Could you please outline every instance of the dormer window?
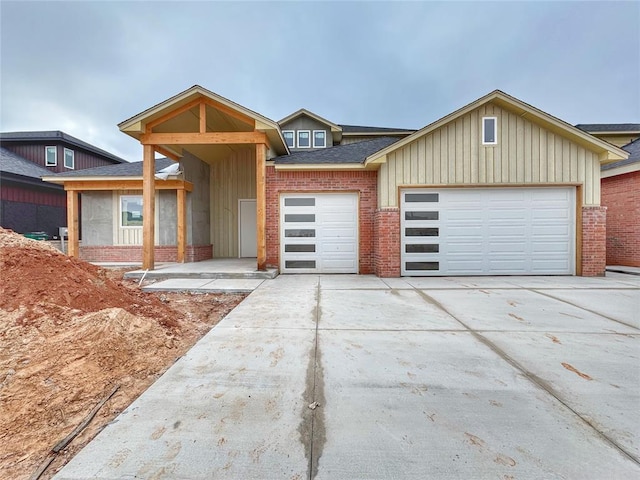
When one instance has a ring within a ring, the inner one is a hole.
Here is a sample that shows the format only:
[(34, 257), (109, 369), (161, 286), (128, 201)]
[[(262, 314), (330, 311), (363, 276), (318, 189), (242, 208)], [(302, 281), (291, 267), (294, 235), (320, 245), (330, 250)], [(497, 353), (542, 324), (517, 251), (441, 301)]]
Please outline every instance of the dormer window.
[(483, 145), (497, 145), (497, 117), (483, 117), (482, 121), (482, 125)]
[(313, 148), (325, 148), (326, 146), (326, 132), (323, 130), (314, 130), (313, 133)]
[(296, 147), (295, 146), (295, 132), (292, 130), (284, 130), (282, 133), (287, 146), (287, 147), (292, 148)]
[(297, 133), (297, 147), (300, 148), (310, 148), (311, 146), (311, 132), (308, 130), (298, 130)]

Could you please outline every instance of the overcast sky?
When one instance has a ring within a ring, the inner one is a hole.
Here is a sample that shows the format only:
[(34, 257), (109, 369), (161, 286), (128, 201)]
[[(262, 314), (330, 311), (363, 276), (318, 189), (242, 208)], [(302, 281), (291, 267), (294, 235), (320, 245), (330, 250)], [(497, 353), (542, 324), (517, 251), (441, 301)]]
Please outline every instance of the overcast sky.
[(119, 132), (116, 124), (186, 89), (196, 83), (276, 121), (304, 107), (336, 123), (418, 129), (497, 88), (570, 123), (640, 123), (640, 2), (225, 2), (139, 2), (129, 1), (41, 2), (0, 0), (1, 131), (61, 130), (131, 161), (141, 161), (141, 149), (135, 140)]

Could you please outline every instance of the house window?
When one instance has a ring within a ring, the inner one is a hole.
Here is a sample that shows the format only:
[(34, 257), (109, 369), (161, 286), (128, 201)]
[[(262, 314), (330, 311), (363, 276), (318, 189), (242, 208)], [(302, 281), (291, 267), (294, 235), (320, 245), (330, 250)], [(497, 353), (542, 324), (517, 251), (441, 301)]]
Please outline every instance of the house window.
[(312, 133), (308, 130), (299, 130), (297, 133), (297, 147), (300, 148), (310, 148), (311, 146), (310, 137), (310, 133)]
[(325, 148), (326, 146), (326, 132), (323, 130), (314, 130), (313, 133), (313, 147), (316, 148)]
[(143, 223), (143, 200), (141, 195), (122, 195), (120, 198), (120, 220), (121, 218), (120, 227), (142, 227)]
[(54, 146), (46, 146), (45, 149), (45, 165), (48, 166), (57, 166), (57, 148)]
[(74, 169), (74, 151), (70, 149), (65, 148), (64, 151), (64, 167), (70, 169)]
[(497, 117), (483, 117), (482, 131), (483, 139), (483, 144), (488, 145), (493, 145), (497, 144)]
[(292, 130), (285, 130), (282, 132), (285, 140), (286, 144), (289, 148), (294, 148), (295, 146), (294, 131)]

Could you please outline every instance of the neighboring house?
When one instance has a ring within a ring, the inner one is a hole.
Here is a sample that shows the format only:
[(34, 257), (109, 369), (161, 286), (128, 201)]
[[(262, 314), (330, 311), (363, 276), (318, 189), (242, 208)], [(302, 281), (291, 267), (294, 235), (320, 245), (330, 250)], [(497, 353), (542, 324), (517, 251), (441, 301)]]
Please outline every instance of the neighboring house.
[[(278, 123), (199, 86), (195, 86), (121, 123), (118, 128), (143, 144), (142, 172), (127, 178), (111, 172), (107, 178), (99, 174), (50, 176), (46, 180), (66, 185), (73, 210), (79, 193), (96, 207), (83, 209), (83, 245), (78, 247), (77, 217), (70, 224), (70, 252), (90, 260), (102, 260), (101, 251), (128, 261), (132, 250), (145, 268), (154, 268), (156, 259), (166, 259), (169, 246), (178, 261), (193, 258), (256, 257), (258, 270), (273, 265), (285, 273), (371, 273), (385, 277), (441, 275), (603, 275), (605, 267), (605, 233), (606, 211), (600, 204), (600, 166), (627, 159), (629, 153), (497, 90), (417, 131), (341, 126), (302, 109)], [(156, 179), (156, 152), (180, 163), (181, 175), (167, 180)], [(128, 223), (129, 202), (136, 224)], [(90, 217), (92, 211), (103, 217)]]
[(617, 146), (622, 147), (639, 138), (640, 138), (640, 124), (628, 123), (622, 124), (578, 124), (576, 127), (612, 144)]
[(118, 164), (126, 161), (118, 157), (60, 131), (39, 131), (37, 132), (18, 132), (0, 133), (0, 225), (20, 233), (42, 231), (51, 236), (59, 235), (59, 227), (66, 225), (66, 194), (61, 186), (43, 182), (41, 177), (60, 172), (80, 170), (92, 167)]
[(606, 237), (607, 265), (614, 265), (640, 267), (640, 138), (622, 147), (630, 154), (628, 159), (604, 165), (601, 170), (601, 187), (602, 205), (607, 208), (607, 233)]

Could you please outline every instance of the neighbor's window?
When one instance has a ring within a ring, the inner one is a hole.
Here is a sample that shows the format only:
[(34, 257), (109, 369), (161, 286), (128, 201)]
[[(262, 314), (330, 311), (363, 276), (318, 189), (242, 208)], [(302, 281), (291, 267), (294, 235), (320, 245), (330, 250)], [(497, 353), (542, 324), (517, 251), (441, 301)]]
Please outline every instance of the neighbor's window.
[(325, 148), (326, 146), (326, 132), (322, 130), (314, 130), (313, 133), (313, 147), (316, 148)]
[(74, 151), (70, 149), (65, 148), (64, 151), (64, 167), (70, 169), (74, 169)]
[(124, 195), (120, 197), (120, 209), (121, 227), (141, 227), (143, 224), (143, 201), (141, 195)]
[(497, 144), (497, 117), (483, 117), (482, 131), (483, 137), (483, 144), (492, 145)]
[(46, 146), (45, 149), (45, 165), (48, 166), (57, 166), (57, 150), (56, 146)]
[(295, 146), (294, 131), (292, 130), (285, 130), (282, 132), (285, 140), (286, 144), (289, 148), (294, 148)]
[(311, 145), (310, 140), (310, 131), (308, 130), (299, 130), (297, 133), (298, 140), (297, 143), (297, 147), (300, 148), (310, 148)]

